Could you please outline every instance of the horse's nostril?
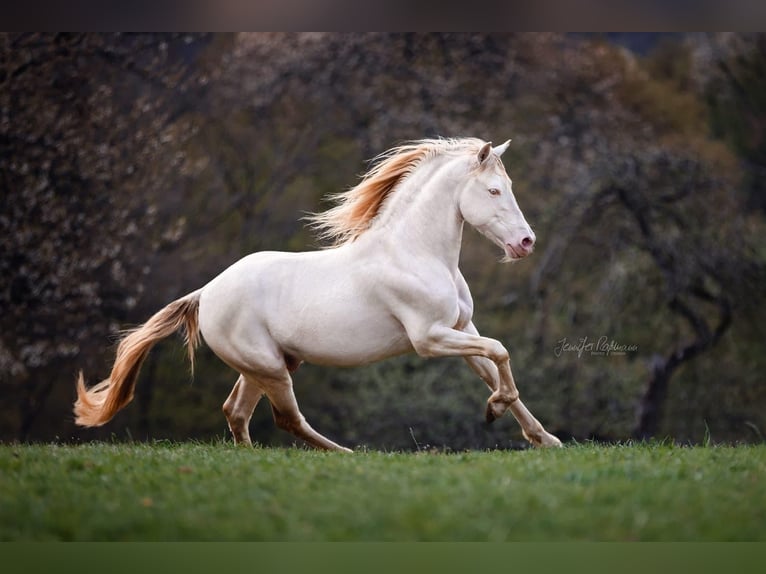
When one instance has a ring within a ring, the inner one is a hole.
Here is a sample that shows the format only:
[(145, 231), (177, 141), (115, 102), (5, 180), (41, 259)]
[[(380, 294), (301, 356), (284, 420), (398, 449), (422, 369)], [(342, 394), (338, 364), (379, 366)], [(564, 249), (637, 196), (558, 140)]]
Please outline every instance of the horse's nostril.
[(521, 246), (526, 249), (528, 249), (532, 247), (534, 243), (534, 240), (530, 237), (524, 237), (521, 242)]

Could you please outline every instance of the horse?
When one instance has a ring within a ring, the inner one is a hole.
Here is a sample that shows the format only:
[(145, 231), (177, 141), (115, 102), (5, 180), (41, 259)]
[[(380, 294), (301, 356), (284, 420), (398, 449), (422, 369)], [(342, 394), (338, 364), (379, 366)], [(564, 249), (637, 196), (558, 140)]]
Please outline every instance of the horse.
[(193, 374), (194, 352), (202, 337), (212, 352), (240, 374), (222, 408), (235, 444), (252, 445), (248, 425), (257, 403), (265, 395), (270, 403), (275, 424), (314, 447), (334, 451), (353, 452), (315, 431), (300, 412), (293, 389), (292, 375), (303, 362), (328, 366), (360, 366), (413, 351), (423, 357), (461, 356), (490, 389), (485, 416), (490, 423), (510, 409), (530, 444), (540, 447), (561, 446), (560, 439), (547, 432), (522, 402), (511, 371), (509, 352), (499, 341), (481, 336), (473, 322), (473, 302), (469, 287), (458, 267), (464, 224), (470, 224), (503, 251), (503, 262), (517, 261), (532, 253), (536, 237), (519, 208), (501, 158), (511, 140), (497, 146), (477, 138), (440, 138), (409, 141), (378, 156), (356, 186), (331, 196), (335, 206), (307, 217), (320, 239), (330, 242), (324, 249), (301, 252), (262, 251), (244, 256), (201, 288), (173, 301), (120, 340), (110, 377), (87, 389), (82, 372), (78, 373), (74, 410), (78, 426), (102, 426), (132, 400), (141, 365), (154, 343), (180, 330), (184, 332)]

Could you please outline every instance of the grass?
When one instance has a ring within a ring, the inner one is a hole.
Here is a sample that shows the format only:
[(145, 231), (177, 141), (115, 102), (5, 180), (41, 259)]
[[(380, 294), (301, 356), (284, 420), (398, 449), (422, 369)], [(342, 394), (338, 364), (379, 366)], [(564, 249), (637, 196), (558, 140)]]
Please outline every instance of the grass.
[(228, 444), (98, 444), (74, 445), (0, 445), (0, 540), (132, 540), (387, 541), (697, 540), (766, 540), (766, 446), (684, 447), (660, 444), (614, 446), (578, 445), (556, 450), (470, 452), (447, 454), (362, 452), (346, 455), (296, 449), (238, 448)]

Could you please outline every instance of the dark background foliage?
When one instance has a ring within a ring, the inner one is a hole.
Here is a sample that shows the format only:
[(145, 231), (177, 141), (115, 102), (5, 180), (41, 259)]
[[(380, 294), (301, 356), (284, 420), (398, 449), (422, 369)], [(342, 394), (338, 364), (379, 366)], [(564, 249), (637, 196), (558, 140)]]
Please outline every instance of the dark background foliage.
[[(514, 138), (505, 160), (519, 203), (539, 237), (535, 255), (519, 264), (500, 266), (496, 250), (476, 234), (467, 232), (461, 265), (475, 296), (477, 327), (508, 345), (522, 395), (537, 417), (563, 438), (619, 440), (632, 437), (669, 436), (678, 441), (761, 441), (766, 424), (764, 337), (764, 171), (766, 159), (766, 38), (762, 35), (710, 34), (559, 35), (555, 34), (239, 34), (235, 35), (5, 34), (0, 41), (0, 440), (211, 438), (228, 434), (219, 407), (237, 376), (203, 349), (193, 382), (177, 339), (160, 343), (144, 366), (134, 403), (101, 430), (77, 430), (71, 414), (75, 373), (82, 367), (92, 382), (108, 373), (118, 330), (141, 322), (167, 302), (197, 288), (244, 254), (261, 249), (305, 250), (318, 247), (300, 216), (328, 207), (321, 197), (351, 186), (373, 156), (404, 140), (435, 136), (474, 136), (498, 142)], [(510, 416), (487, 428), (481, 421), (486, 388), (460, 360), (425, 360), (409, 356), (358, 369), (300, 368), (295, 389), (307, 418), (320, 430), (343, 443), (380, 448), (506, 448), (522, 439)], [(289, 444), (293, 438), (275, 429), (266, 404), (258, 407), (250, 432), (263, 444)], [(632, 349), (621, 355), (557, 350), (562, 343), (597, 342), (601, 337)]]

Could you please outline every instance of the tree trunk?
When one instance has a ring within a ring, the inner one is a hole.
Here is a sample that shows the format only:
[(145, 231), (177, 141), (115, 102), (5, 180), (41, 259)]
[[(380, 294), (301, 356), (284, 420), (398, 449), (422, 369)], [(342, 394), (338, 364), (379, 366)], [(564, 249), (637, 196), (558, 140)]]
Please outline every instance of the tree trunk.
[(684, 317), (695, 330), (696, 338), (691, 342), (677, 349), (666, 358), (658, 355), (652, 358), (651, 375), (643, 396), (639, 404), (637, 422), (632, 434), (634, 438), (644, 440), (656, 435), (662, 416), (662, 410), (667, 396), (670, 380), (673, 374), (681, 364), (690, 360), (716, 344), (731, 324), (732, 316), (730, 303), (723, 297), (715, 298), (702, 289), (695, 289), (694, 294), (697, 298), (716, 303), (719, 308), (719, 322), (711, 332), (702, 315), (684, 303), (677, 297), (670, 302), (670, 309)]
[(645, 440), (656, 435), (662, 416), (662, 412), (666, 397), (672, 372), (668, 367), (668, 362), (664, 357), (656, 356), (652, 358), (651, 375), (638, 408), (637, 423), (632, 436), (637, 439)]

